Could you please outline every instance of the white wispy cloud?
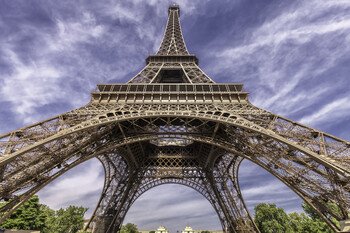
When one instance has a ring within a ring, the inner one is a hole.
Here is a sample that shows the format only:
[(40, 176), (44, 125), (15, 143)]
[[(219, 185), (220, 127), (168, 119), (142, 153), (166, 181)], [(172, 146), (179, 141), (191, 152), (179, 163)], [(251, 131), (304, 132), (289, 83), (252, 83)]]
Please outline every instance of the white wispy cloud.
[(50, 184), (46, 187), (41, 190), (38, 194), (42, 202), (46, 204), (55, 209), (64, 208), (70, 205), (76, 205), (86, 207), (90, 209), (87, 213), (87, 217), (90, 216), (96, 206), (102, 191), (103, 185), (104, 184), (103, 173), (104, 171), (100, 162), (96, 159), (92, 159), (67, 172), (63, 175), (55, 180)]
[(350, 97), (346, 96), (348, 97), (342, 97), (344, 98), (334, 100), (326, 104), (319, 109), (317, 111), (310, 114), (302, 117), (299, 121), (306, 124), (319, 124), (323, 123), (327, 121), (332, 121), (337, 119), (344, 118), (350, 119), (349, 115), (350, 109)]
[(82, 17), (77, 21), (76, 19), (72, 20), (61, 19), (59, 18), (55, 18), (57, 29), (56, 33), (52, 35), (46, 37), (47, 46), (53, 51), (49, 52), (56, 52), (56, 50), (61, 50), (66, 51), (72, 49), (74, 50), (74, 46), (78, 43), (85, 42), (85, 43), (95, 39), (99, 39), (105, 32), (106, 28), (102, 25), (97, 24), (94, 16), (89, 12), (86, 11), (82, 13)]
[[(165, 24), (166, 20), (166, 9), (169, 3), (153, 1), (145, 3), (135, 0), (126, 4), (118, 1), (112, 1), (108, 4), (99, 4), (95, 13), (83, 6), (80, 7), (77, 17), (66, 17), (54, 11), (49, 15), (54, 23), (54, 30), (43, 30), (30, 24), (19, 25), (22, 31), (3, 37), (0, 53), (11, 65), (12, 69), (10, 73), (2, 76), (3, 84), (0, 88), (1, 101), (12, 103), (9, 111), (12, 111), (20, 125), (31, 123), (45, 118), (42, 113), (38, 112), (42, 107), (58, 103), (68, 105), (74, 108), (84, 105), (89, 100), (89, 92), (94, 89), (96, 84), (122, 78), (133, 69), (134, 61), (126, 60), (117, 61), (114, 66), (101, 63), (85, 49), (85, 45), (100, 43), (107, 47), (109, 43), (121, 52), (117, 55), (121, 58), (126, 54), (136, 54), (144, 46), (127, 43), (135, 35), (146, 44), (151, 42), (153, 50), (148, 50), (149, 54), (154, 53), (160, 43), (162, 32), (156, 29)], [(28, 34), (37, 38), (38, 42), (32, 44), (31, 54), (22, 54), (30, 57), (30, 61), (19, 54), (16, 48), (18, 41), (13, 39), (27, 36)], [(132, 28), (123, 28), (119, 31), (112, 31), (109, 25), (103, 24), (100, 19), (96, 19), (98, 12), (112, 21), (117, 19), (132, 25)], [(161, 15), (164, 20), (160, 21), (155, 17), (150, 18), (148, 14), (140, 5), (145, 4), (156, 9), (157, 14)], [(187, 2), (183, 1), (183, 14), (190, 14), (200, 1)], [(51, 115), (59, 113), (59, 109)], [(134, 34), (129, 32), (134, 30)]]
[(16, 53), (7, 48), (3, 48), (2, 51), (12, 64), (13, 68), (11, 75), (3, 77), (3, 83), (0, 88), (0, 95), (3, 100), (11, 102), (13, 110), (18, 118), (23, 120), (26, 123), (32, 123), (34, 117), (36, 108), (40, 107), (52, 102), (57, 101), (64, 92), (57, 92), (57, 88), (59, 85), (59, 79), (62, 74), (58, 69), (42, 60), (39, 62), (33, 62), (26, 64), (19, 59)]
[[(344, 13), (350, 9), (350, 3), (346, 1), (304, 1), (296, 4), (292, 7), (283, 11), (276, 17), (266, 19), (263, 23), (246, 35), (243, 43), (220, 48), (213, 53), (220, 62), (214, 65), (216, 73), (224, 71), (232, 75), (232, 81), (244, 81), (252, 95), (252, 102), (258, 106), (271, 110), (283, 115), (288, 115), (307, 108), (344, 84), (344, 77), (334, 77), (339, 82), (322, 82), (312, 81), (313, 79), (326, 80), (322, 76), (345, 58), (350, 51), (349, 41), (350, 23), (350, 15)], [(311, 81), (318, 85), (310, 85)]]
[[(32, 123), (39, 120), (43, 120), (42, 107), (55, 104), (72, 106), (70, 108), (81, 106), (87, 103), (89, 98), (89, 91), (93, 89), (101, 77), (106, 77), (110, 78), (113, 69), (97, 63), (92, 54), (87, 53), (81, 46), (91, 43), (96, 43), (106, 32), (105, 26), (98, 24), (93, 14), (87, 11), (83, 11), (80, 19), (66, 19), (59, 16), (54, 16), (55, 30), (49, 31), (41, 30), (30, 25), (21, 25), (25, 33), (18, 32), (22, 34), (30, 33), (36, 36), (39, 42), (33, 43), (31, 53), (29, 54), (20, 54), (16, 48), (18, 44), (17, 40), (5, 39), (0, 48), (0, 52), (12, 66), (11, 72), (2, 76), (3, 83), (0, 87), (0, 93), (2, 101), (11, 102), (11, 108), (8, 110), (13, 112), (20, 125), (25, 124)], [(52, 115), (60, 113), (58, 108)], [(87, 90), (81, 94), (81, 88)], [(115, 72), (116, 75), (121, 72)], [(27, 58), (29, 55), (29, 62)]]

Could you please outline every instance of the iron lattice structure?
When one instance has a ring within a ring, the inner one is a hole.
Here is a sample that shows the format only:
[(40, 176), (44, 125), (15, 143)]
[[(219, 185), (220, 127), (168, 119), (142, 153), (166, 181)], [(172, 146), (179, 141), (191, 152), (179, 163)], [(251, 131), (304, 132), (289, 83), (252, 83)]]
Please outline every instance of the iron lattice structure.
[[(92, 228), (94, 233), (114, 232), (118, 231), (129, 208), (140, 195), (153, 187), (167, 183), (175, 183), (185, 185), (198, 191), (209, 201), (217, 213), (225, 232), (259, 232), (244, 203), (237, 178), (238, 169), (243, 159), (248, 159), (268, 171), (289, 187), (318, 212), (321, 217), (337, 232), (346, 232), (336, 225), (332, 219), (347, 222), (350, 203), (349, 185), (350, 165), (350, 143), (331, 135), (297, 123), (252, 105), (248, 99), (248, 93), (243, 90), (243, 85), (236, 83), (216, 83), (199, 68), (196, 56), (189, 53), (184, 42), (179, 21), (180, 10), (178, 6), (172, 4), (169, 8), (168, 19), (164, 37), (158, 52), (154, 55), (147, 58), (145, 68), (126, 84), (98, 85), (97, 90), (92, 93), (91, 101), (85, 106), (41, 122), (1, 135), (0, 148), (0, 193), (2, 198), (8, 201), (1, 209), (1, 222), (5, 219), (27, 199), (65, 172), (81, 163), (94, 157), (100, 160), (105, 170), (105, 183), (101, 197), (88, 225)], [(331, 204), (336, 204), (341, 211), (335, 211)]]

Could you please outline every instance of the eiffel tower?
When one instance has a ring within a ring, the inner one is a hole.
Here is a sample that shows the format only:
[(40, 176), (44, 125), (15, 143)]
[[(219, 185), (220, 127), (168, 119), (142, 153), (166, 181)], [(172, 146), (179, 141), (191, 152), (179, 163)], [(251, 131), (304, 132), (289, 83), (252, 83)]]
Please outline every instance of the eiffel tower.
[[(168, 18), (164, 36), (157, 54), (147, 57), (145, 68), (125, 84), (101, 84), (91, 95), (91, 101), (85, 106), (0, 136), (0, 197), (8, 203), (1, 208), (0, 222), (4, 220), (25, 201), (56, 178), (83, 162), (97, 157), (105, 169), (105, 181), (101, 197), (88, 225), (94, 233), (113, 233), (118, 231), (129, 208), (144, 192), (162, 184), (173, 183), (188, 186), (199, 192), (211, 203), (219, 218), (225, 232), (259, 232), (248, 211), (241, 193), (237, 176), (238, 169), (243, 159), (247, 159), (263, 168), (284, 183), (314, 209), (335, 232), (347, 232), (346, 227), (349, 223), (350, 193), (350, 143), (344, 140), (277, 115), (249, 103), (248, 94), (240, 83), (216, 83), (198, 67), (198, 57), (188, 52), (181, 30), (179, 5), (171, 5), (168, 10)], [(340, 226), (335, 223), (334, 219), (341, 222)]]

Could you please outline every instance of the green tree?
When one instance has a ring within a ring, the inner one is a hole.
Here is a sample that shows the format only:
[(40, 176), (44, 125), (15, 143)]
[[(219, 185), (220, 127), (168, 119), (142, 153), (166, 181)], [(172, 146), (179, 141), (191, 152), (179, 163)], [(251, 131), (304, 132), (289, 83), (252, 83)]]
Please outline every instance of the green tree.
[[(82, 229), (84, 221), (84, 215), (87, 209), (82, 207), (70, 206), (68, 208), (55, 211), (51, 209), (47, 206), (39, 203), (39, 197), (34, 195), (34, 196), (24, 203), (6, 220), (0, 225), (0, 227), (7, 229), (30, 230), (38, 230), (44, 233), (76, 233)], [(4, 205), (6, 203), (0, 203), (0, 206)]]
[(294, 233), (303, 233), (305, 232), (310, 233), (329, 233), (333, 232), (325, 223), (319, 220), (315, 220), (303, 213), (300, 214), (296, 213), (293, 213), (289, 214), (290, 219), (290, 223)]
[(42, 213), (45, 217), (45, 222), (43, 230), (42, 228), (42, 233), (46, 233), (50, 232), (50, 229), (54, 223), (55, 219), (55, 211), (50, 208), (49, 207), (45, 205), (41, 205), (41, 209)]
[(136, 225), (131, 223), (127, 223), (126, 225), (123, 225), (120, 231), (120, 233), (139, 233), (138, 229)]
[(277, 208), (275, 204), (271, 204), (261, 203), (254, 208), (255, 212), (255, 222), (261, 233), (286, 233), (293, 232), (291, 227), (289, 223), (289, 217), (282, 208)]
[(46, 221), (46, 227), (43, 232), (44, 233), (76, 233), (83, 228), (84, 219), (84, 215), (88, 208), (73, 206), (69, 206), (68, 208), (64, 209), (62, 208), (54, 212), (54, 214), (49, 216)]
[(303, 231), (301, 232), (319, 233), (333, 233), (334, 231), (330, 229), (330, 228), (325, 222), (318, 220), (314, 220), (308, 217), (307, 219), (306, 217), (306, 221), (303, 222)]
[(155, 231), (151, 231), (148, 233), (155, 233)]
[[(309, 217), (311, 221), (305, 224), (305, 230), (308, 229), (312, 228), (314, 230), (319, 230), (319, 232), (324, 232), (328, 233), (329, 232), (333, 232), (333, 231), (324, 221), (312, 207), (306, 203), (304, 203), (303, 202), (302, 207), (305, 212)], [(340, 214), (340, 211), (337, 205), (336, 205), (332, 203), (327, 203), (328, 207), (337, 214), (341, 215)], [(339, 226), (339, 222), (334, 218), (330, 218), (332, 222)], [(318, 232), (316, 231), (311, 231), (314, 232)]]
[[(336, 217), (341, 218), (342, 214), (340, 209), (338, 205), (335, 203), (331, 201), (327, 201), (329, 202), (323, 202), (323, 203), (327, 208), (333, 215), (334, 216), (338, 216)], [(310, 216), (313, 219), (322, 219), (318, 214), (311, 206), (306, 203), (304, 203), (303, 202), (302, 207), (306, 214)]]
[(45, 226), (45, 222), (46, 216), (41, 207), (38, 196), (35, 195), (32, 197), (22, 205), (7, 219), (1, 224), (1, 227), (7, 229), (12, 229), (33, 230), (39, 230), (41, 231)]
[(293, 230), (293, 232), (298, 233), (302, 233), (304, 228), (304, 223), (307, 219), (308, 217), (304, 214), (292, 213), (288, 215), (290, 220), (289, 222), (290, 226)]
[(212, 232), (205, 230), (207, 231), (201, 231), (201, 233), (210, 233)]
[(282, 208), (278, 208), (273, 204), (269, 204), (261, 203), (255, 207), (255, 221), (261, 233), (278, 233), (282, 232), (291, 233), (331, 233), (333, 232), (329, 226), (324, 222), (321, 219), (318, 215), (309, 205), (303, 204), (303, 208), (306, 213), (294, 213), (286, 214)]

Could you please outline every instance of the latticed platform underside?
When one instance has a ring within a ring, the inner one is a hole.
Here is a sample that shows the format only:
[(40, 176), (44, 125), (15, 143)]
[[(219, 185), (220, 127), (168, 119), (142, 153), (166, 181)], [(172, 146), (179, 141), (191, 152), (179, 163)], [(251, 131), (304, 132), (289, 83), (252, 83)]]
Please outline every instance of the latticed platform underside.
[[(299, 124), (256, 107), (249, 103), (248, 96), (240, 83), (216, 84), (199, 69), (197, 58), (188, 53), (182, 37), (179, 21), (179, 7), (171, 6), (166, 30), (162, 44), (157, 54), (148, 58), (146, 67), (127, 84), (99, 85), (96, 91), (92, 93), (92, 99), (86, 106), (30, 126), (0, 136), (0, 196), (9, 202), (1, 210), (0, 222), (7, 218), (18, 206), (53, 180), (79, 164), (92, 158), (98, 158), (105, 168), (105, 182), (101, 198), (88, 226), (95, 232), (112, 233), (118, 231), (129, 208), (140, 195), (153, 187), (167, 183), (175, 183), (185, 185), (194, 189), (200, 193), (210, 202), (217, 213), (223, 228), (230, 232), (259, 232), (246, 209), (240, 190), (237, 176), (239, 165), (243, 159), (247, 159), (262, 167), (283, 182), (316, 210), (335, 231), (342, 231), (331, 219), (347, 220), (350, 206), (350, 143), (325, 133)], [(340, 211), (334, 211), (333, 205), (337, 205)]]

